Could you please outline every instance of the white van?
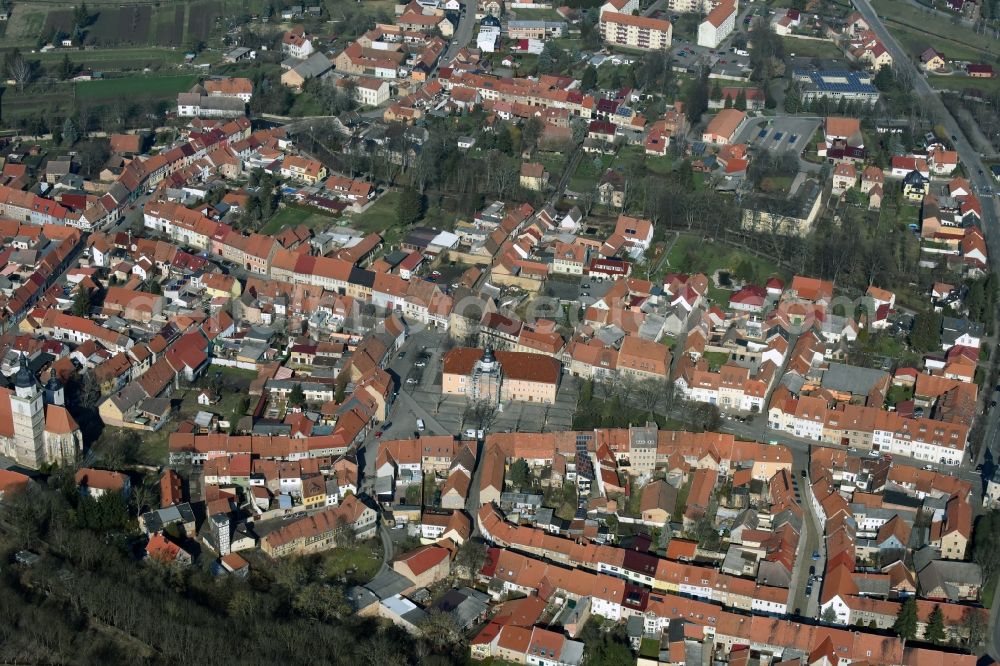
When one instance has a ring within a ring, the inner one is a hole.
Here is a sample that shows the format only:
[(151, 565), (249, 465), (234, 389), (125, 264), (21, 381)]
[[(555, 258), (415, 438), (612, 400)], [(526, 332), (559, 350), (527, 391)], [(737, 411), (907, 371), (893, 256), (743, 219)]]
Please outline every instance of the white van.
[(417, 428), (420, 432), (425, 430), (425, 424), (423, 420), (418, 418), (416, 422), (417, 424)]

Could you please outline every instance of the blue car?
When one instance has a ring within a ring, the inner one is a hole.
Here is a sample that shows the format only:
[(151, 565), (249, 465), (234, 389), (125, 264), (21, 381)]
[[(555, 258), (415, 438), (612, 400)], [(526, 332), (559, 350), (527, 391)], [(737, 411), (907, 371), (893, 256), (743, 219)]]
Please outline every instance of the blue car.
[(774, 140), (775, 142), (779, 142), (781, 141), (783, 137), (783, 133), (781, 132), (777, 132), (774, 136)]
[(820, 559), (820, 555), (818, 551), (813, 551), (812, 556), (812, 560), (818, 560)]

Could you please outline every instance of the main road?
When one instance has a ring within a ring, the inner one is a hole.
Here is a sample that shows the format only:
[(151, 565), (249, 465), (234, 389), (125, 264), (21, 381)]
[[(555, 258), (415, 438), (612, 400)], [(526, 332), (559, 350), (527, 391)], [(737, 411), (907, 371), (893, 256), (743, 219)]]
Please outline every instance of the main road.
[[(992, 190), (991, 174), (982, 161), (980, 153), (975, 149), (936, 91), (932, 88), (923, 74), (918, 70), (909, 54), (904, 50), (884, 25), (868, 0), (853, 0), (855, 7), (882, 41), (894, 60), (894, 66), (899, 70), (906, 70), (913, 82), (913, 90), (925, 103), (925, 107), (937, 122), (943, 126), (950, 136), (975, 192), (979, 194), (982, 211), (981, 225), (989, 250), (989, 258), (992, 271), (1000, 273), (1000, 216)], [(988, 449), (995, 461), (1000, 455), (1000, 409), (990, 409), (985, 412), (986, 426), (983, 446), (973, 463), (979, 462)], [(990, 404), (993, 386), (985, 389), (984, 404)], [(996, 635), (996, 645), (1000, 647), (1000, 629)], [(998, 347), (993, 353), (1000, 352)]]

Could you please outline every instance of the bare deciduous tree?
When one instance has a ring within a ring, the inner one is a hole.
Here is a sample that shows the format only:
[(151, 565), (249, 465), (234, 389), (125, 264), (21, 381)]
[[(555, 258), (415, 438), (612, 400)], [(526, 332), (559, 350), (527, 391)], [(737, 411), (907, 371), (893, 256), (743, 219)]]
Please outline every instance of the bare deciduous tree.
[(23, 92), (26, 85), (30, 82), (33, 71), (32, 66), (19, 54), (12, 59), (8, 66), (8, 74), (18, 87), (19, 91)]
[(663, 396), (663, 388), (660, 381), (653, 379), (646, 379), (639, 383), (636, 389), (637, 396), (644, 408), (648, 411), (652, 412)]

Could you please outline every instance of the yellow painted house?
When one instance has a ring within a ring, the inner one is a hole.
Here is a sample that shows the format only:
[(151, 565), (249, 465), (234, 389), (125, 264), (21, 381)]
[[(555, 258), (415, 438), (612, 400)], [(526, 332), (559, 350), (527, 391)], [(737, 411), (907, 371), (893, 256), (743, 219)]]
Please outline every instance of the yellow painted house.
[(218, 273), (212, 273), (202, 276), (201, 282), (207, 293), (211, 298), (221, 297), (233, 299), (239, 298), (242, 293), (242, 286), (238, 279), (231, 276)]

